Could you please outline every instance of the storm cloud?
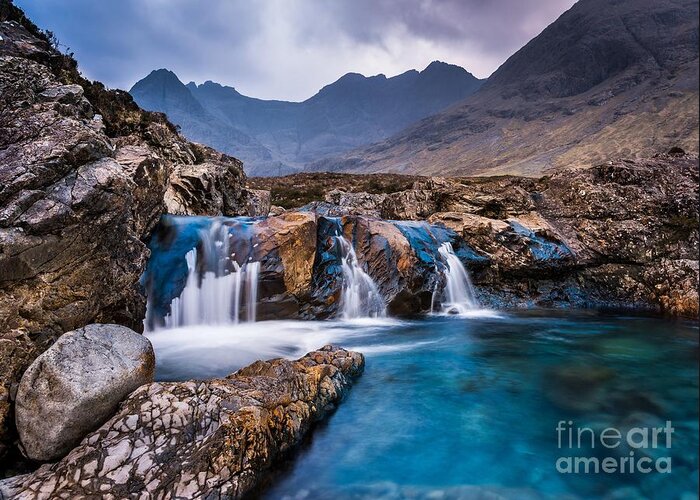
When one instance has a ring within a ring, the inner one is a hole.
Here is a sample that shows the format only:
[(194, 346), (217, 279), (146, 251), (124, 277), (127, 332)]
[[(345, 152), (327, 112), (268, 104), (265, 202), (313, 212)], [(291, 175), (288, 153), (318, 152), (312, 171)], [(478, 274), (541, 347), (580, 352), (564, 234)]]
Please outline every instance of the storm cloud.
[(83, 73), (112, 87), (126, 89), (153, 69), (166, 68), (173, 70), (184, 82), (212, 80), (235, 87), (244, 94), (267, 99), (303, 100), (347, 72), (394, 75), (410, 69), (422, 69), (435, 59), (463, 66), (477, 77), (486, 78), (511, 55), (572, 5), (574, 0), (263, 0), (256, 1), (212, 0), (204, 2), (193, 0), (15, 0), (39, 26), (55, 32), (64, 48), (74, 52)]

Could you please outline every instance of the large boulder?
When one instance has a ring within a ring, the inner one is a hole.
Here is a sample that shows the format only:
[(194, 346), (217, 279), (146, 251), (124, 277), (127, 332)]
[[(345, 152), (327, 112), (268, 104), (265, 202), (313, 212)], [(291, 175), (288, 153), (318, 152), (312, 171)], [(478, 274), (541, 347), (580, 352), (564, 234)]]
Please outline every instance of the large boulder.
[(147, 338), (123, 326), (103, 324), (93, 324), (64, 334), (47, 350), (36, 359), (25, 372), (19, 385), (16, 401), (16, 422), (23, 452), (30, 460), (47, 461), (62, 457), (76, 445), (84, 436), (98, 427), (115, 412), (120, 401), (141, 385), (152, 381), (155, 364), (154, 351)]
[(223, 379), (169, 383), (153, 383), (140, 387), (125, 400), (116, 415), (87, 437), (61, 461), (43, 466), (33, 473), (0, 482), (0, 496), (24, 496), (39, 499), (89, 497), (120, 498), (242, 498), (255, 487), (275, 463), (295, 448), (314, 423), (332, 411), (341, 400), (353, 379), (362, 373), (365, 361), (361, 354), (327, 346), (294, 362), (285, 360), (259, 361)]
[(80, 76), (75, 61), (52, 48), (47, 38), (16, 7), (3, 0), (0, 17), (0, 97), (3, 103), (0, 115), (0, 458), (12, 433), (11, 396), (25, 368), (62, 333), (96, 322), (122, 324), (139, 331), (145, 311), (145, 297), (139, 282), (149, 255), (146, 241), (166, 208), (166, 193), (176, 191), (175, 184), (185, 182), (191, 172), (205, 171), (212, 182), (201, 185), (201, 191), (180, 202), (186, 212), (212, 215), (221, 211), (230, 215), (245, 214), (248, 207), (237, 196), (242, 192), (244, 176), (239, 161), (186, 141), (163, 115), (142, 111), (126, 92), (106, 90), (100, 82), (89, 82)]
[(313, 213), (289, 211), (275, 217), (270, 217), (256, 224), (252, 244), (251, 253), (253, 259), (261, 262), (259, 293), (260, 301), (258, 311), (258, 319), (276, 319), (282, 317), (299, 317), (302, 306), (308, 299), (312, 291), (312, 275), (316, 249), (317, 227), (316, 217)]
[(429, 311), (433, 303), (433, 292), (442, 286), (444, 265), (437, 249), (445, 242), (453, 242), (461, 250), (461, 244), (454, 231), (422, 222), (409, 222), (389, 221), (363, 216), (347, 215), (339, 218), (318, 217), (318, 245), (313, 275), (313, 294), (305, 311), (312, 317), (325, 317), (337, 314), (340, 303), (344, 278), (341, 265), (343, 253), (337, 241), (337, 237), (342, 237), (353, 246), (359, 267), (372, 278), (385, 302), (390, 315), (408, 315)]

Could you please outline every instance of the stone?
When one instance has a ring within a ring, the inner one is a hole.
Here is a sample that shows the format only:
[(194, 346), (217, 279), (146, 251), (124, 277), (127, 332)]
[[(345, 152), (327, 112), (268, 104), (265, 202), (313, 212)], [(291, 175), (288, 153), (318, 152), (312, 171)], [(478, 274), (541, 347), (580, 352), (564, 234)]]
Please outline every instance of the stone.
[(247, 207), (247, 211), (250, 216), (255, 217), (273, 215), (280, 215), (282, 212), (271, 214), (271, 194), (269, 190), (251, 189), (246, 189), (245, 192)]
[(107, 90), (101, 83), (88, 81), (79, 74), (76, 61), (52, 48), (41, 32), (14, 6), (4, 1), (0, 14), (0, 97), (4, 105), (0, 118), (0, 459), (12, 439), (11, 390), (31, 361), (63, 333), (93, 323), (118, 323), (140, 331), (145, 311), (145, 296), (139, 282), (149, 254), (146, 244), (161, 216), (172, 206), (188, 214), (211, 215), (246, 215), (247, 206), (242, 196), (245, 179), (240, 161), (185, 140), (162, 114), (142, 111), (125, 91)]
[(385, 194), (372, 194), (365, 192), (348, 192), (338, 189), (334, 189), (326, 194), (324, 201), (342, 208), (349, 215), (362, 215), (380, 218), (381, 214), (381, 208), (386, 196)]
[(93, 324), (64, 334), (48, 349), (34, 360), (22, 377), (17, 393), (15, 410), (17, 427), (23, 452), (30, 459), (40, 461), (54, 460), (63, 456), (87, 434), (99, 426), (115, 412), (120, 401), (138, 387), (152, 381), (155, 364), (154, 351), (147, 338), (123, 326), (104, 324)]
[(280, 215), (286, 211), (287, 210), (283, 207), (275, 205), (271, 205), (270, 208), (268, 215), (271, 216), (276, 216)]
[(362, 354), (331, 346), (326, 346), (295, 361), (279, 359), (256, 362), (225, 378), (206, 381), (160, 382), (141, 386), (124, 401), (115, 415), (85, 439), (62, 460), (41, 467), (33, 473), (0, 481), (0, 497), (60, 498), (102, 497), (106, 491), (115, 498), (169, 498), (173, 497), (242, 498), (258, 485), (274, 465), (293, 452), (315, 422), (325, 417), (339, 404), (354, 378), (362, 373), (364, 366)]
[[(197, 154), (208, 157), (209, 161), (198, 163), (177, 165), (170, 177), (168, 188), (164, 196), (168, 213), (176, 215), (207, 215), (211, 216), (228, 215), (237, 215), (242, 212), (254, 216), (268, 214), (262, 199), (256, 203), (253, 198), (257, 195), (241, 188), (245, 179), (241, 161), (200, 145), (196, 145)], [(261, 209), (265, 210), (264, 214), (259, 213)]]
[(387, 219), (410, 220), (422, 220), (437, 211), (437, 204), (435, 198), (436, 192), (431, 190), (423, 189), (414, 189), (387, 194), (381, 206), (381, 213), (382, 217)]

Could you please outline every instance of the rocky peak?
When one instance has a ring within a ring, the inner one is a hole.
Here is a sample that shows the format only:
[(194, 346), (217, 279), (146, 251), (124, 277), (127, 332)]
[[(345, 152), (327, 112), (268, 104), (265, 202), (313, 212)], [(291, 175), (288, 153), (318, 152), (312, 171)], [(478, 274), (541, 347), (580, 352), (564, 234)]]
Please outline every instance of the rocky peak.
[(485, 88), (508, 87), (529, 98), (539, 95), (565, 97), (582, 93), (607, 79), (628, 71), (646, 74), (657, 73), (661, 70), (673, 71), (698, 57), (697, 28), (698, 2), (691, 0), (671, 1), (641, 0), (581, 0), (505, 62), (489, 79)]

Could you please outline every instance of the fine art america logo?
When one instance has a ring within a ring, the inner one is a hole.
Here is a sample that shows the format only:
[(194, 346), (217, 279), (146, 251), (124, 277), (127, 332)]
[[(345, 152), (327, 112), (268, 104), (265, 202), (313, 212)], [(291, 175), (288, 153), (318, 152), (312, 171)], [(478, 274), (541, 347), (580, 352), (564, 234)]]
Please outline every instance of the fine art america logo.
[[(633, 427), (623, 431), (614, 427), (609, 427), (597, 432), (592, 428), (575, 426), (573, 421), (559, 421), (556, 427), (558, 447), (563, 452), (556, 462), (556, 471), (566, 474), (612, 473), (620, 474), (643, 473), (671, 473), (672, 469), (671, 456), (661, 456), (664, 449), (671, 451), (673, 429), (671, 421), (666, 421), (665, 427)], [(590, 453), (589, 457), (584, 455)]]

